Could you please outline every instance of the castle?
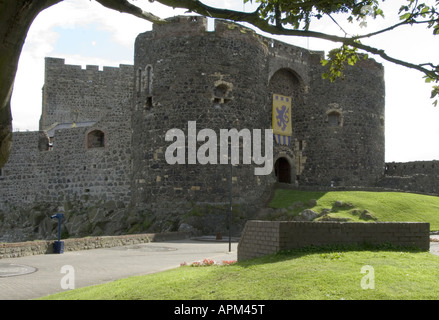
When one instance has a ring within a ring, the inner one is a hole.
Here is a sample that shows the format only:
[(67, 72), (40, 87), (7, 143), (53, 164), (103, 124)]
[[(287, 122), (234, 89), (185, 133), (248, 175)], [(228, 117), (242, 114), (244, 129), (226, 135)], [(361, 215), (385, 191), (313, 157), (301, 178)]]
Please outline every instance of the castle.
[[(0, 171), (0, 241), (16, 241), (53, 237), (54, 224), (49, 217), (56, 212), (64, 212), (63, 232), (65, 237), (143, 232), (170, 231), (193, 227), (204, 233), (225, 232), (230, 188), (233, 200), (233, 233), (238, 234), (246, 220), (252, 218), (260, 207), (269, 199), (273, 185), (277, 182), (300, 188), (384, 188), (438, 194), (439, 165), (436, 161), (386, 164), (384, 158), (384, 127), (385, 91), (383, 66), (370, 59), (360, 61), (353, 67), (347, 65), (345, 77), (332, 83), (321, 78), (326, 69), (320, 63), (325, 53), (310, 51), (258, 35), (254, 31), (230, 22), (215, 20), (215, 31), (207, 31), (207, 18), (196, 16), (181, 16), (168, 19), (170, 23), (152, 26), (154, 30), (139, 34), (135, 42), (134, 65), (121, 65), (117, 68), (66, 65), (63, 59), (46, 58), (40, 131), (34, 132), (13, 132), (13, 148), (8, 162)], [(291, 112), (287, 118), (290, 128), (289, 134), (273, 136), (273, 171), (267, 175), (254, 175), (254, 164), (236, 164), (231, 168), (221, 164), (170, 164), (165, 161), (165, 153), (171, 142), (165, 138), (169, 129), (177, 128), (186, 133), (191, 120), (200, 129), (207, 128), (217, 132), (223, 129), (268, 129), (274, 126), (273, 104), (278, 97), (288, 99)]]

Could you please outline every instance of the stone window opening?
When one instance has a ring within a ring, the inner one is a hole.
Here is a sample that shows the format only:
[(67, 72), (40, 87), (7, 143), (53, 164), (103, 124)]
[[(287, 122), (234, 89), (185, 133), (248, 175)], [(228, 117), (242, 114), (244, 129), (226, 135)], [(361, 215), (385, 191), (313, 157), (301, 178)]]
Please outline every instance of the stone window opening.
[(145, 87), (148, 98), (150, 96), (152, 96), (152, 67), (151, 65), (147, 65), (145, 70), (146, 78), (145, 84), (146, 88)]
[(152, 108), (152, 97), (148, 97), (146, 98), (146, 102), (145, 104), (146, 108)]
[(52, 149), (52, 145), (50, 142), (50, 140), (46, 133), (43, 133), (39, 135), (38, 144), (38, 150), (41, 151), (48, 151)]
[(153, 69), (151, 65), (147, 65), (149, 66), (146, 66), (145, 71), (146, 76), (145, 83), (146, 98), (145, 105), (147, 108), (151, 108), (152, 106), (152, 93), (153, 73)]
[(142, 89), (142, 70), (140, 67), (137, 72), (137, 93), (140, 94)]
[(327, 120), (329, 127), (337, 127), (342, 126), (342, 119), (341, 112), (332, 110), (327, 113)]
[(225, 104), (226, 104), (231, 100), (230, 93), (232, 88), (231, 84), (225, 83), (226, 82), (222, 82), (214, 86), (215, 87), (213, 93), (213, 98), (212, 100), (214, 104), (215, 108), (220, 108)]
[(103, 131), (99, 130), (94, 130), (87, 134), (87, 148), (100, 148), (105, 146), (105, 135)]

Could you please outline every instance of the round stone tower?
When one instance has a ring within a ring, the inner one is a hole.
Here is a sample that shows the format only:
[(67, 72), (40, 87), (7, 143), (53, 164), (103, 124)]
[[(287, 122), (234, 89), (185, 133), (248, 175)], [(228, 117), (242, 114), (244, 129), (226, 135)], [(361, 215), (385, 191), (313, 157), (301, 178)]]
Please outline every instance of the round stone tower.
[[(155, 25), (152, 31), (141, 34), (136, 38), (134, 67), (136, 74), (133, 113), (133, 202), (138, 209), (154, 212), (156, 221), (162, 218), (174, 228), (184, 220), (194, 225), (199, 221), (203, 226), (196, 225), (202, 229), (207, 225), (219, 232), (223, 231), (229, 209), (230, 193), (232, 189), (234, 226), (238, 220), (245, 220), (249, 211), (270, 195), (266, 190), (274, 180), (272, 175), (255, 175), (253, 163), (244, 165), (242, 153), (238, 164), (233, 166), (230, 178), (230, 165), (221, 164), (220, 139), (220, 129), (248, 130), (253, 138), (253, 129), (262, 129), (261, 137), (264, 142), (264, 129), (270, 129), (270, 120), (267, 116), (267, 67), (268, 47), (264, 39), (252, 31), (227, 22), (216, 21), (214, 32), (207, 32), (207, 18), (181, 16), (169, 19), (169, 24)], [(206, 143), (197, 134), (203, 129), (211, 129), (217, 136), (218, 141), (208, 141), (218, 146), (216, 162), (202, 164), (193, 152)], [(166, 160), (167, 152), (176, 139), (167, 142), (166, 135), (172, 129), (181, 130), (186, 137), (182, 150), (185, 161), (171, 164)], [(200, 141), (193, 143), (194, 131)], [(241, 137), (241, 148), (245, 142)]]

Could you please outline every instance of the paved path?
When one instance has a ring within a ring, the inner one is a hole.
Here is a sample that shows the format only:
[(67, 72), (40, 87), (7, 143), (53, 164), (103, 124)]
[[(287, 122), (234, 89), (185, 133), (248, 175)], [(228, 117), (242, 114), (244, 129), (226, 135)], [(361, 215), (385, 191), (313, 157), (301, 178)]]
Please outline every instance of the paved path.
[(185, 240), (180, 241), (156, 242), (119, 247), (68, 252), (61, 254), (53, 254), (39, 255), (15, 258), (0, 259), (0, 300), (17, 300), (32, 299), (67, 290), (62, 288), (62, 284), (67, 284), (64, 277), (72, 275), (71, 270), (74, 270), (74, 284), (75, 288), (104, 283), (131, 276), (154, 273), (177, 267), (184, 262), (190, 263), (207, 258), (217, 261), (237, 259), (237, 242), (233, 242), (231, 252), (229, 252), (229, 242)]
[[(69, 252), (58, 254), (39, 255), (16, 258), (0, 259), (0, 300), (21, 300), (32, 299), (67, 290), (61, 287), (63, 277), (70, 274), (70, 269), (61, 273), (63, 267), (73, 268), (75, 279), (75, 288), (104, 283), (131, 276), (154, 273), (177, 267), (184, 262), (190, 263), (207, 258), (217, 261), (237, 259), (237, 242), (232, 242), (232, 252), (228, 251), (228, 242), (187, 240), (156, 242), (119, 247)], [(439, 242), (430, 242), (430, 252), (439, 256)]]

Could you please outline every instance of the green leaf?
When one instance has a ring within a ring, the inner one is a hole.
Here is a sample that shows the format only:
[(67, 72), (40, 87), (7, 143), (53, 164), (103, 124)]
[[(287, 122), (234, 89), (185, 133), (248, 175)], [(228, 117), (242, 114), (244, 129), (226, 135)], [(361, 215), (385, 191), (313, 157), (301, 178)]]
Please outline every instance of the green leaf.
[(427, 6), (423, 8), (421, 12), (421, 16), (422, 14), (424, 18), (425, 16), (425, 14), (429, 12), (428, 11), (431, 9)]
[[(431, 93), (431, 97), (432, 99), (439, 95), (439, 86), (435, 85), (434, 87), (433, 85), (433, 89)], [(437, 104), (437, 99), (433, 104), (436, 106)]]
[(400, 20), (407, 20), (411, 17), (411, 13), (407, 13), (405, 14), (401, 16), (400, 15)]

